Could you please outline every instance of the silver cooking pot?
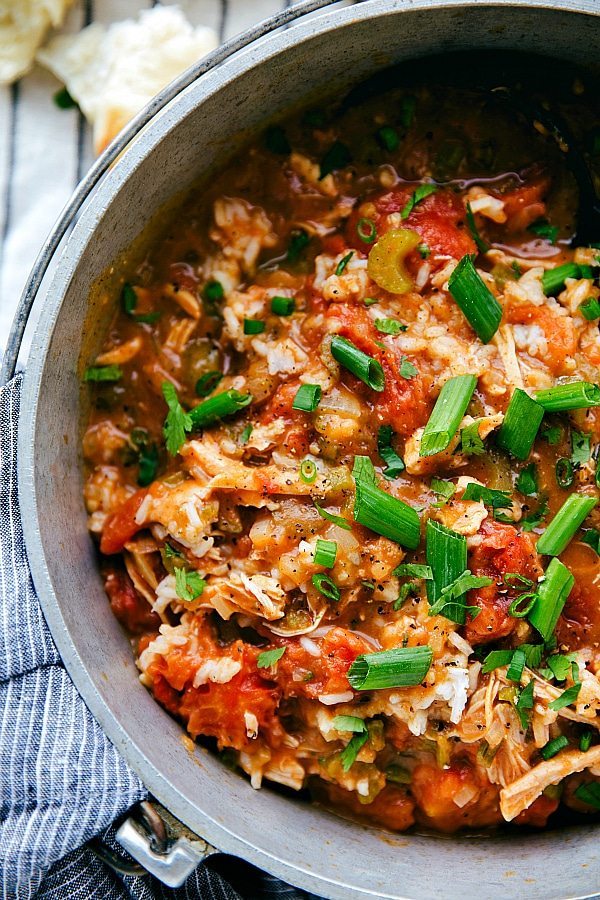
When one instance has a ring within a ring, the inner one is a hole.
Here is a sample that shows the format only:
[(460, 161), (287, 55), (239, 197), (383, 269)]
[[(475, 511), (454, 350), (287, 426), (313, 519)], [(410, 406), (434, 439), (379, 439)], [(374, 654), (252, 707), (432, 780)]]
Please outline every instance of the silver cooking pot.
[[(599, 889), (598, 828), (591, 825), (556, 833), (445, 837), (391, 834), (354, 824), (265, 788), (257, 792), (202, 747), (191, 753), (182, 740), (182, 730), (139, 683), (130, 647), (110, 610), (98, 571), (96, 553), (86, 529), (79, 450), (81, 422), (80, 354), (95, 352), (103, 307), (88, 300), (92, 286), (164, 203), (226, 159), (267, 121), (323, 90), (343, 89), (385, 66), (414, 57), (451, 50), (480, 48), (529, 50), (584, 65), (598, 63), (600, 0), (373, 0), (300, 20), (286, 30), (277, 27), (327, 2), (311, 0), (251, 33), (219, 51), (166, 91), (96, 165), (50, 238), (29, 282), (6, 357), (5, 376), (10, 374), (26, 313), (52, 256), (56, 270), (46, 295), (25, 374), (20, 429), (20, 499), (28, 556), (44, 613), (69, 672), (89, 707), (123, 756), (161, 803), (192, 830), (220, 849), (244, 858), (295, 885), (330, 898), (462, 898), (546, 900), (593, 896)], [(57, 248), (77, 207), (82, 213), (58, 254)], [(107, 166), (138, 131), (111, 169)]]

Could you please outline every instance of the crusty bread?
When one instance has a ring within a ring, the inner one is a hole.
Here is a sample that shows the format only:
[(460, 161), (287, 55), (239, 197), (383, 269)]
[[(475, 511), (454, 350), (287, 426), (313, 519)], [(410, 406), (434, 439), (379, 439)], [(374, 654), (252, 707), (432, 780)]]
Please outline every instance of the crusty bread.
[(74, 0), (0, 0), (0, 84), (9, 84), (28, 72), (34, 60), (36, 51), (42, 42), (49, 27), (57, 27), (61, 25), (68, 9)]
[(93, 126), (95, 150), (100, 153), (124, 126), (156, 93), (190, 65), (217, 45), (217, 36), (213, 30), (202, 26), (193, 29), (177, 7), (157, 6), (140, 13), (138, 21), (128, 20), (112, 24), (107, 28), (98, 24), (91, 25), (76, 35), (57, 36), (37, 54), (37, 59), (64, 82), (69, 92)]

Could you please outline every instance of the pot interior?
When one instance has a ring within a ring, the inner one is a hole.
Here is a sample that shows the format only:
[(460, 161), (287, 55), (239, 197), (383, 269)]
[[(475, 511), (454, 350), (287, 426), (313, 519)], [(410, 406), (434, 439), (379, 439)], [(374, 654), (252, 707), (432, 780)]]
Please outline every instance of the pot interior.
[(102, 288), (91, 291), (112, 263), (128, 249), (160, 208), (232, 155), (265, 123), (315, 96), (343, 91), (380, 69), (411, 58), (453, 50), (515, 50), (536, 52), (585, 66), (596, 63), (599, 18), (595, 0), (507, 3), (399, 2), (392, 0), (374, 0), (320, 16), (260, 41), (190, 87), (151, 123), (121, 158), (84, 209), (60, 259), (31, 352), (25, 386), (20, 453), (20, 491), (29, 558), (46, 617), (70, 673), (92, 711), (122, 753), (158, 799), (191, 828), (225, 851), (240, 855), (296, 885), (331, 898), (434, 898), (442, 890), (452, 898), (558, 898), (593, 895), (597, 886), (597, 829), (591, 825), (557, 833), (456, 837), (392, 835), (351, 823), (267, 789), (257, 792), (203, 748), (190, 752), (182, 741), (183, 731), (139, 684), (129, 644), (109, 608), (98, 572), (96, 554), (86, 528), (79, 454), (81, 347), (92, 353), (105, 312)]

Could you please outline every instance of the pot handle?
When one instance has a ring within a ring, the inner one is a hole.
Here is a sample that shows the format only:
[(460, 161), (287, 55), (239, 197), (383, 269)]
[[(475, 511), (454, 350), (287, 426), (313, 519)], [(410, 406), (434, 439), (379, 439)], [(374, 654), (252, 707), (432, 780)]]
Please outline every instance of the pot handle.
[(222, 63), (235, 53), (261, 38), (307, 14), (330, 5), (337, 0), (301, 0), (296, 4), (285, 9), (228, 41), (189, 68), (154, 97), (151, 102), (132, 119), (94, 163), (67, 203), (38, 255), (18, 304), (9, 335), (0, 370), (0, 384), (5, 384), (14, 376), (25, 329), (34, 303), (47, 270), (66, 233), (74, 223), (77, 214), (86, 200), (118, 157), (154, 116), (196, 80)]
[(140, 802), (123, 822), (116, 833), (116, 840), (135, 862), (130, 862), (117, 855), (98, 837), (88, 842), (87, 847), (110, 868), (122, 875), (139, 876), (152, 875), (169, 888), (180, 888), (197, 867), (209, 856), (219, 851), (197, 836), (154, 800)]

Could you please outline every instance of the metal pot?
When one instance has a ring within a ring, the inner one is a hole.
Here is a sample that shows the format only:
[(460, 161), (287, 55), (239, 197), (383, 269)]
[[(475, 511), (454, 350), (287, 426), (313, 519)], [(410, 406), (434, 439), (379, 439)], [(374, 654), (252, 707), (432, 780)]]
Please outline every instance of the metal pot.
[[(273, 33), (281, 18), (250, 35), (261, 38), (241, 49), (248, 40), (239, 40), (213, 56), (220, 66), (199, 65), (137, 121), (139, 126), (170, 99), (94, 188), (135, 128), (98, 164), (63, 217), (34, 272), (15, 331), (16, 338), (43, 271), (76, 207), (90, 194), (62, 252), (43, 306), (25, 377), (20, 438), (20, 498), (29, 562), (48, 624), (72, 678), (98, 721), (153, 794), (181, 821), (220, 849), (240, 856), (298, 886), (330, 898), (434, 898), (442, 893), (451, 898), (544, 898), (589, 897), (598, 891), (598, 829), (592, 825), (558, 833), (452, 837), (392, 835), (346, 821), (267, 789), (257, 792), (203, 748), (190, 752), (183, 743), (181, 729), (138, 682), (130, 646), (107, 605), (83, 508), (78, 437), (81, 425), (79, 362), (83, 345), (92, 349), (102, 309), (88, 302), (90, 288), (162, 205), (240, 147), (256, 128), (323, 89), (343, 89), (384, 66), (416, 56), (472, 48), (515, 49), (538, 52), (583, 65), (597, 63), (600, 8), (598, 0), (371, 0), (308, 19)], [(303, 9), (326, 5), (322, 0), (302, 5)], [(288, 20), (298, 16), (298, 10), (284, 14)]]

